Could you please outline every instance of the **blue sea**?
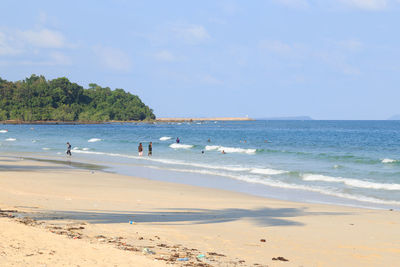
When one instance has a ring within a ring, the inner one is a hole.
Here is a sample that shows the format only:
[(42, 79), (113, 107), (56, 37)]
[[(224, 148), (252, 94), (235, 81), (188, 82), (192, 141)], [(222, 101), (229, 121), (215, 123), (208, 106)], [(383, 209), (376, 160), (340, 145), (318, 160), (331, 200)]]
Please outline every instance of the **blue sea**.
[[(400, 208), (400, 121), (260, 121), (230, 122), (212, 121), (206, 122), (137, 124), (127, 123), (80, 125), (0, 125), (0, 155), (12, 155), (100, 164), (106, 166), (108, 171), (160, 180), (199, 185), (243, 192), (260, 196), (288, 200), (346, 205), (375, 208)], [(65, 154), (67, 140), (73, 145), (72, 157), (68, 158)], [(147, 149), (149, 141), (153, 142), (153, 157), (147, 157)], [(144, 147), (144, 157), (138, 157), (137, 148), (140, 141)], [(177, 137), (181, 138), (179, 145), (175, 141)]]

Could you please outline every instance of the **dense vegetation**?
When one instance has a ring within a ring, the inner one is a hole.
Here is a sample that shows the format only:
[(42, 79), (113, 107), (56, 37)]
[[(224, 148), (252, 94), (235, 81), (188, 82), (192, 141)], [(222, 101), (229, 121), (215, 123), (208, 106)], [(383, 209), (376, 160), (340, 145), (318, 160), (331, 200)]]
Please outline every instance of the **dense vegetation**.
[(85, 89), (81, 86), (75, 83), (71, 83), (68, 79), (64, 77), (51, 80), (46, 80), (44, 76), (39, 76), (33, 75), (25, 80), (14, 82), (10, 82), (0, 78), (0, 121), (9, 120), (32, 121), (83, 121), (81, 122), (118, 120), (122, 121), (133, 120), (146, 120), (156, 118), (152, 110), (141, 101), (139, 97), (121, 89), (112, 90), (108, 87), (104, 88), (94, 84), (89, 84), (89, 88)]

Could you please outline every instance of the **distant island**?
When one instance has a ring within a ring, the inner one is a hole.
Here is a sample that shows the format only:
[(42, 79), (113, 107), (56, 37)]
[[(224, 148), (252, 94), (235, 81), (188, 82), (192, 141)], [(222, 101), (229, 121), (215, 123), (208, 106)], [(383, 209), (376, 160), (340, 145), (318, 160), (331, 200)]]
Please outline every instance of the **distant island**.
[(389, 118), (387, 119), (389, 120), (400, 120), (400, 114), (398, 114), (393, 116)]
[(11, 82), (0, 78), (0, 121), (25, 122), (52, 122), (56, 121), (67, 122), (94, 122), (117, 121), (133, 121), (154, 120), (155, 116), (152, 109), (143, 103), (139, 97), (121, 89), (112, 90), (107, 87), (104, 88), (94, 83), (89, 84), (89, 88), (85, 89), (81, 86), (75, 83), (70, 82), (67, 78), (63, 77), (50, 80), (46, 80), (44, 76), (31, 75), (30, 77), (21, 81)]
[(155, 121), (164, 122), (182, 122), (201, 121), (251, 121), (255, 120), (247, 117), (215, 117), (205, 118), (193, 117), (191, 118), (159, 118)]
[(314, 119), (308, 116), (293, 116), (291, 117), (272, 117), (262, 118), (258, 118), (258, 120), (312, 120)]

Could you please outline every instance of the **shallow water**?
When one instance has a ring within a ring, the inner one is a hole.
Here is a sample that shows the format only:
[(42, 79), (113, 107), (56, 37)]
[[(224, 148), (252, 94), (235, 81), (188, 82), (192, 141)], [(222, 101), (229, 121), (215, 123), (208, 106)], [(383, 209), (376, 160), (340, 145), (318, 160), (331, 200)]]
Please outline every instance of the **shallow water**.
[[(268, 188), (278, 188), (285, 189), (285, 199), (291, 199), (289, 191), (315, 194), (313, 201), (332, 202), (360, 201), (365, 206), (375, 207), (381, 205), (400, 207), (400, 121), (255, 121), (251, 122), (211, 122), (140, 124), (61, 125), (0, 125), (0, 151), (7, 154), (45, 157), (51, 159), (64, 159), (67, 140), (73, 145), (73, 161), (90, 162), (99, 162), (104, 165), (112, 166), (114, 170), (134, 175), (137, 167), (148, 167), (182, 173), (190, 173), (199, 177), (213, 177), (206, 186), (216, 179), (223, 181), (230, 179), (251, 185), (249, 191), (268, 192)], [(147, 154), (147, 146), (149, 141), (153, 141), (153, 157), (137, 157), (137, 144), (142, 141)], [(177, 136), (182, 141), (178, 144), (174, 143)]]

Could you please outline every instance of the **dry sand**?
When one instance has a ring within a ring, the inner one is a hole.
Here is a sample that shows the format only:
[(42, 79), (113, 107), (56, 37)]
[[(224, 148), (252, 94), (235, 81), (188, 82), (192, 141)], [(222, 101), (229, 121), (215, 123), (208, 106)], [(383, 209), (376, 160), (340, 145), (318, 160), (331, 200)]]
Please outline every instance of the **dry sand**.
[[(298, 203), (281, 201), (220, 190), (162, 182), (107, 173), (99, 171), (80, 170), (50, 163), (0, 157), (0, 252), (0, 266), (163, 266), (171, 264), (185, 266), (261, 266), (400, 266), (400, 215), (399, 211), (361, 209), (337, 206)], [(190, 261), (178, 262), (177, 258), (187, 257)], [(156, 254), (142, 253), (147, 248)], [(206, 258), (196, 259), (198, 254), (204, 254)], [(274, 260), (280, 256), (289, 261)]]

